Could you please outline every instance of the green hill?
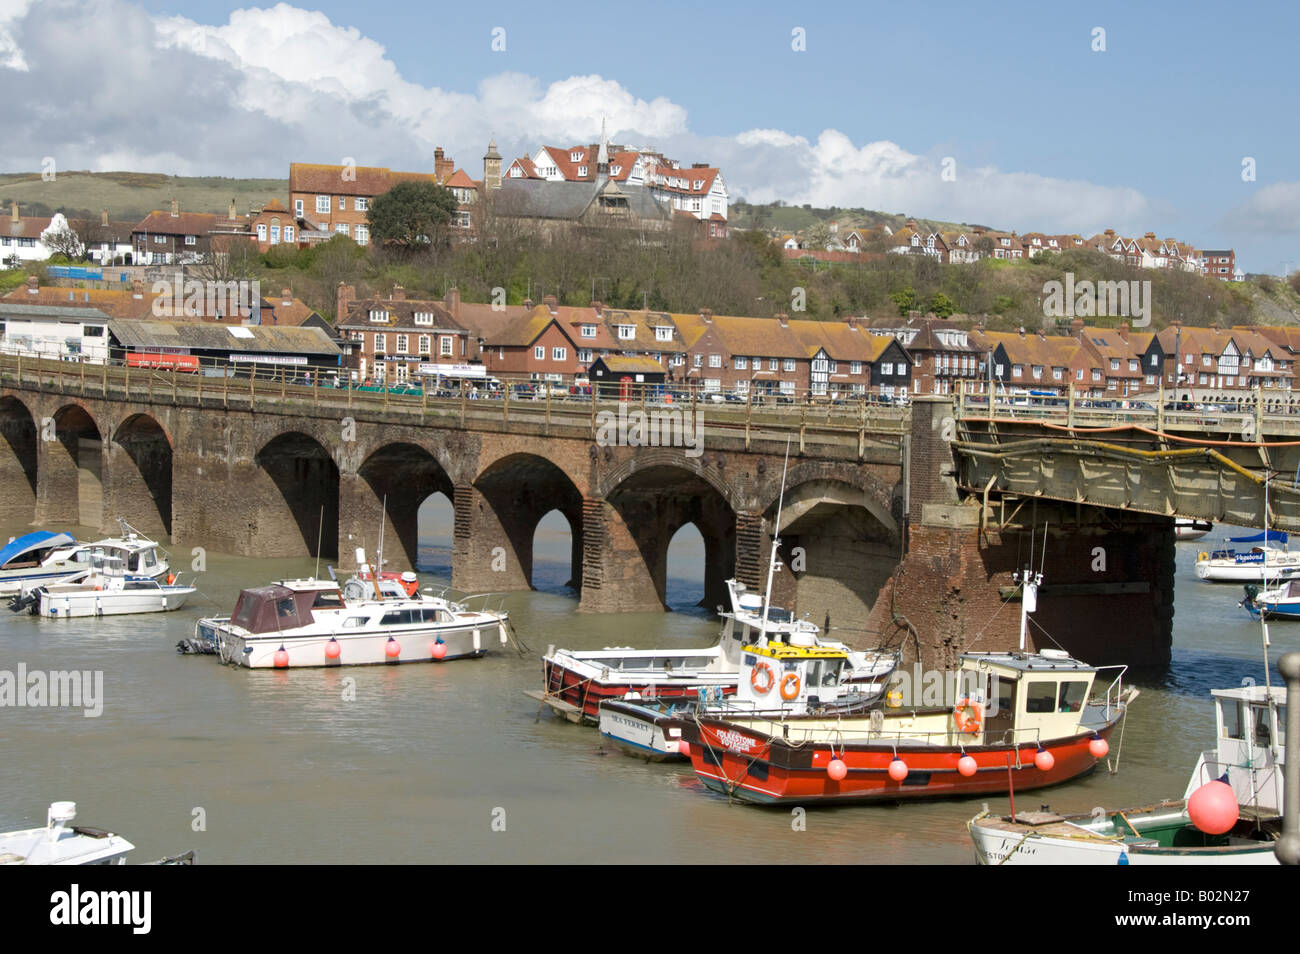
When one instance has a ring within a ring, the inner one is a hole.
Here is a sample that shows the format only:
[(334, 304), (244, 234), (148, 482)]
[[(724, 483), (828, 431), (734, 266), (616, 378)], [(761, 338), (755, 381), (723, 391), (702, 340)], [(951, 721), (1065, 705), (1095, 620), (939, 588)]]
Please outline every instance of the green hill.
[(21, 213), (27, 215), (49, 215), (59, 211), (71, 218), (98, 218), (105, 208), (113, 221), (142, 220), (151, 210), (167, 210), (175, 198), (183, 211), (225, 214), (233, 198), (240, 214), (259, 207), (272, 198), (288, 201), (288, 179), (243, 179), (219, 177), (183, 177), (149, 173), (118, 172), (58, 171), (52, 181), (44, 181), (40, 173), (0, 174), (0, 203), (7, 215), (13, 201), (19, 202)]

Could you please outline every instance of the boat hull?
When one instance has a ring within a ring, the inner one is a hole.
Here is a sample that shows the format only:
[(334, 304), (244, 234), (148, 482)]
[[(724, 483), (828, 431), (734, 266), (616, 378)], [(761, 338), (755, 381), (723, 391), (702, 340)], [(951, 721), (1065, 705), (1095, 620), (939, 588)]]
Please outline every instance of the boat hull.
[(599, 707), (598, 723), (600, 733), (626, 754), (655, 762), (688, 760), (679, 750), (683, 721), (680, 715), (657, 711), (634, 703), (623, 703), (605, 700)]
[(621, 699), (631, 692), (669, 702), (698, 701), (700, 689), (720, 690), (725, 696), (735, 694), (738, 676), (737, 672), (701, 672), (679, 676), (626, 675), (611, 670), (609, 680), (585, 675), (554, 660), (543, 659), (546, 693), (582, 711), (582, 722), (598, 724), (601, 701)]
[(172, 586), (154, 590), (120, 593), (108, 591), (91, 591), (71, 593), (48, 592), (37, 589), (38, 602), (34, 608), (36, 615), (50, 619), (139, 614), (174, 611), (183, 607), (196, 588)]
[[(889, 740), (867, 743), (806, 742), (794, 745), (732, 723), (704, 719), (686, 726), (684, 734), (690, 744), (692, 767), (708, 789), (753, 804), (845, 803), (970, 796), (1005, 793), (1013, 781), (1016, 792), (1064, 783), (1093, 770), (1098, 760), (1089, 752), (1092, 731), (1043, 744), (1054, 757), (1054, 766), (1046, 772), (1034, 767), (1037, 745), (955, 746), (895, 744)], [(897, 782), (887, 772), (896, 754), (909, 767), (907, 777)], [(956, 763), (964, 754), (975, 758), (978, 770), (970, 777), (959, 774)], [(826, 771), (834, 757), (845, 762), (846, 776), (837, 782)], [(1115, 725), (1111, 723), (1097, 732), (1106, 739)]]
[(1167, 810), (1153, 814), (1150, 809), (1131, 809), (1120, 813), (1139, 833), (1122, 837), (1115, 834), (1111, 824), (1085, 816), (1073, 818), (1074, 824), (1055, 823), (1038, 827), (1005, 819), (976, 817), (969, 825), (977, 863), (989, 865), (1156, 865), (1163, 866), (1196, 865), (1278, 865), (1272, 842), (1234, 839), (1232, 844), (1198, 845), (1190, 842), (1208, 840), (1189, 831), (1184, 845), (1160, 844), (1156, 837), (1138, 837), (1150, 831), (1150, 825), (1179, 828), (1191, 825), (1185, 811), (1172, 806)]
[[(253, 669), (304, 668), (448, 661), (485, 655), (494, 641), (506, 642), (505, 621), (502, 617), (462, 626), (439, 628), (412, 628), (406, 631), (349, 633), (318, 632), (293, 636), (281, 634), (246, 635), (209, 620), (199, 621), (194, 640), (215, 645), (216, 652), (223, 662)], [(331, 641), (337, 641), (339, 653), (333, 660), (326, 654)], [(277, 665), (276, 655), (282, 647), (287, 657), (283, 665)], [(440, 640), (446, 652), (440, 657), (434, 655)], [(395, 650), (389, 650), (390, 640), (397, 645)]]

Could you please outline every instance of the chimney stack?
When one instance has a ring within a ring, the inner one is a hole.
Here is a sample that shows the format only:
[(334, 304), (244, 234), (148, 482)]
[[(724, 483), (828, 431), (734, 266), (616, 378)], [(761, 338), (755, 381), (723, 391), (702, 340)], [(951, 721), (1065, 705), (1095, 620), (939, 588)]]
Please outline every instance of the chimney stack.
[(711, 324), (713, 315), (711, 309), (705, 308), (700, 310), (700, 316), (706, 324)]
[(101, 209), (101, 226), (107, 227), (109, 225), (109, 221), (108, 214), (106, 209)]
[(1081, 339), (1084, 326), (1084, 321), (1080, 318), (1074, 318), (1070, 324), (1070, 332), (1073, 337)]
[(1123, 340), (1127, 342), (1129, 337), (1129, 325), (1126, 319), (1125, 321), (1121, 322), (1118, 329), (1118, 333)]
[(355, 299), (356, 294), (354, 286), (341, 282), (337, 285), (336, 297), (335, 326), (346, 320), (350, 303)]
[(232, 196), (229, 206), (229, 214), (228, 216), (232, 221), (237, 219), (237, 211), (236, 200)]
[(18, 223), (20, 217), (19, 212), (19, 207), (18, 203), (15, 199), (12, 203), (12, 207), (11, 220), (14, 224)]
[(459, 320), (460, 314), (461, 296), (457, 286), (453, 286), (447, 290), (444, 299), (444, 303), (446, 308), (453, 318)]
[(395, 301), (405, 301), (406, 297), (404, 287), (399, 284), (394, 284), (392, 291), (390, 294), (390, 300)]
[(530, 298), (526, 298), (523, 303), (523, 307), (527, 310), (531, 310), (535, 305), (534, 301)]
[(286, 288), (282, 288), (281, 299), (281, 303), (286, 306), (292, 304), (292, 293), (290, 288), (284, 287)]
[(856, 316), (846, 316), (845, 321), (846, 325), (851, 329), (858, 329), (858, 320)]
[(171, 202), (171, 217), (179, 217), (179, 204), (177, 199), (173, 198)]
[(444, 151), (442, 147), (436, 147), (434, 156), (435, 176), (439, 183), (444, 183), (450, 176), (454, 170), (454, 162), (449, 158), (445, 157)]
[(603, 317), (603, 303), (598, 300), (592, 300), (591, 307), (597, 318)]
[(552, 295), (547, 295), (543, 297), (543, 302), (551, 313), (556, 314), (558, 307), (558, 300), (556, 296)]

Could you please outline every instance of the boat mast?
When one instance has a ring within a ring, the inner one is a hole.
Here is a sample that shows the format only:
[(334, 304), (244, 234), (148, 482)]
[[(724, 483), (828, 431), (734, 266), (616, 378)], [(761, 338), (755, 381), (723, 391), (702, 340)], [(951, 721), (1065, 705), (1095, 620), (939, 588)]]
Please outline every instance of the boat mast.
[(386, 521), (386, 493), (382, 499), (381, 512), (381, 522), (378, 546), (376, 556), (376, 565), (372, 569), (372, 581), (377, 598), (382, 600), (383, 596), (379, 581), (380, 574), (382, 567), (383, 540)]
[(1022, 653), (1026, 650), (1028, 614), (1036, 610), (1037, 590), (1043, 579), (1041, 568), (1045, 563), (1045, 555), (1048, 527), (1045, 522), (1042, 562), (1039, 572), (1035, 573), (1032, 568), (1033, 553), (1032, 548), (1033, 531), (1031, 529), (1031, 553), (1026, 568), (1013, 574), (1013, 581), (1022, 584), (1019, 641), (1019, 649)]
[[(1270, 473), (1266, 468), (1264, 486), (1264, 559), (1261, 579), (1262, 585), (1262, 592), (1267, 591), (1267, 575), (1269, 552), (1268, 544), (1269, 540), (1268, 523), (1268, 494)], [(1264, 670), (1266, 690), (1266, 698), (1271, 698), (1271, 682), (1268, 652), (1270, 643), (1266, 613), (1261, 605), (1260, 615), (1264, 661)]]
[(788, 468), (788, 463), (790, 440), (787, 438), (776, 520), (774, 527), (764, 602), (762, 622), (764, 637), (767, 633), (770, 602), (775, 568), (779, 561), (779, 548), (780, 544), (779, 531), (783, 505), (784, 490)]

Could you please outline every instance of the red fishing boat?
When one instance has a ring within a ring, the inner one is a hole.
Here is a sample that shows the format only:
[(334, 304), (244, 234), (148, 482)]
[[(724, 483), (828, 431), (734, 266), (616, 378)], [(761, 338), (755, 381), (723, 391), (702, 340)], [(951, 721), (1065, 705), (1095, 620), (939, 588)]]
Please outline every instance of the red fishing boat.
[(809, 715), (780, 718), (701, 712), (683, 727), (694, 770), (707, 788), (747, 802), (766, 804), (869, 801), (1001, 793), (1059, 784), (1090, 771), (1108, 750), (1108, 739), (1138, 691), (1120, 685), (1124, 667), (1104, 667), (1119, 670), (1099, 698), (1091, 697), (1098, 670), (1056, 649), (1037, 652), (963, 653), (958, 684), (974, 687), (952, 707), (894, 708), (846, 718)]

